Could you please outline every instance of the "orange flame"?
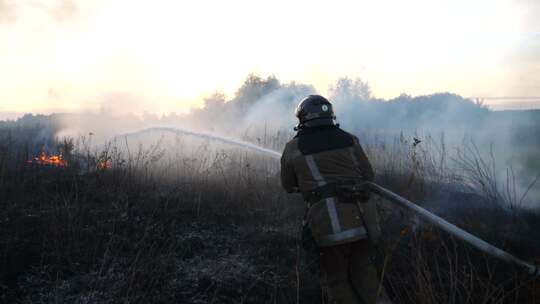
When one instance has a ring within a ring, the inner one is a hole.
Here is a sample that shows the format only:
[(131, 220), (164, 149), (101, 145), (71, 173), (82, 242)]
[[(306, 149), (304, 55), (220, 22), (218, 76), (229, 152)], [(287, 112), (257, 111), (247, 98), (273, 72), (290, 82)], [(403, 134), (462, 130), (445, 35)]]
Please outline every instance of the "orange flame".
[(102, 160), (97, 163), (97, 168), (103, 170), (107, 169), (111, 169), (112, 168), (112, 164), (110, 160)]
[(61, 154), (48, 156), (45, 152), (42, 151), (38, 156), (28, 161), (28, 163), (32, 163), (42, 165), (50, 165), (60, 167), (64, 167), (68, 165), (66, 160), (64, 159), (63, 158)]

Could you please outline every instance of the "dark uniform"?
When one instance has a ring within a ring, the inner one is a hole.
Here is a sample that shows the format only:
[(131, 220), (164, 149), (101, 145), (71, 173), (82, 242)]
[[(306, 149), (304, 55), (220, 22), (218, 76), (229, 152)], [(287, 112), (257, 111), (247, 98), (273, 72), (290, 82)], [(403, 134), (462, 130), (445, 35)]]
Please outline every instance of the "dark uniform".
[(367, 234), (374, 238), (379, 236), (379, 228), (376, 222), (376, 215), (373, 202), (369, 203), (369, 194), (365, 193), (364, 197), (341, 195), (336, 189), (336, 185), (365, 181), (372, 181), (374, 176), (373, 170), (359, 142), (358, 138), (342, 130), (333, 124), (315, 124), (311, 127), (303, 126), (293, 140), (287, 143), (281, 159), (281, 178), (283, 187), (289, 192), (301, 192), (308, 203), (306, 222), (320, 250), (321, 269), (327, 286), (330, 303), (376, 303), (377, 296), (382, 290), (377, 271), (372, 261), (373, 246)]

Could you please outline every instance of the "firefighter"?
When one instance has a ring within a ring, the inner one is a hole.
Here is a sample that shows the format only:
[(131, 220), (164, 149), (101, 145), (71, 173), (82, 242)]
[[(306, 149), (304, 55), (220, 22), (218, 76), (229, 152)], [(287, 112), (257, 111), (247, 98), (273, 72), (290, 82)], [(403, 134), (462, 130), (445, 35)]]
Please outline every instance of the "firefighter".
[(378, 295), (384, 293), (374, 261), (374, 242), (381, 235), (376, 219), (375, 205), (370, 199), (369, 192), (360, 187), (362, 181), (372, 181), (374, 177), (373, 169), (356, 136), (349, 134), (334, 123), (335, 117), (332, 105), (326, 98), (318, 95), (310, 95), (299, 103), (295, 113), (299, 123), (295, 129), (298, 133), (285, 147), (281, 160), (281, 177), (282, 185), (288, 193), (301, 192), (308, 206), (304, 226), (310, 230), (319, 250), (321, 271), (323, 283), (327, 288), (329, 303), (362, 303), (369, 304), (377, 302)]

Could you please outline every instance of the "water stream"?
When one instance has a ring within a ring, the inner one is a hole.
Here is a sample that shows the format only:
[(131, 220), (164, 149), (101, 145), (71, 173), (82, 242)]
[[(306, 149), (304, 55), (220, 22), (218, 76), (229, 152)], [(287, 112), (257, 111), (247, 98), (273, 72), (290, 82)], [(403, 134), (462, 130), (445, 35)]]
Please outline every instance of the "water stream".
[(149, 133), (160, 132), (164, 132), (176, 134), (192, 136), (207, 139), (241, 147), (247, 149), (257, 152), (265, 154), (274, 158), (280, 159), (282, 154), (279, 152), (270, 149), (264, 148), (254, 144), (236, 139), (226, 137), (214, 134), (206, 133), (185, 129), (169, 127), (152, 127), (154, 128), (149, 128), (138, 131), (123, 134), (113, 137), (113, 140), (119, 138), (125, 138), (144, 134)]

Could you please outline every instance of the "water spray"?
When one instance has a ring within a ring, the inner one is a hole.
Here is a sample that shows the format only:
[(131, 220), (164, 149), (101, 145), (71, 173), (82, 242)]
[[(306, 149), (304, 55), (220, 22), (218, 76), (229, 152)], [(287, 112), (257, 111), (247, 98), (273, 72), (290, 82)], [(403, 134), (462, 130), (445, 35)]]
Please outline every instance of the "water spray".
[[(416, 204), (381, 186), (374, 183), (368, 183), (370, 191), (401, 207), (411, 210), (418, 215), (441, 229), (473, 246), (481, 251), (506, 262), (512, 263), (520, 267), (532, 275), (539, 276), (540, 272), (539, 267), (528, 262), (522, 260), (499, 248), (494, 246), (462, 229), (448, 222), (442, 218), (430, 212)], [(258, 146), (254, 144), (235, 139), (207, 133), (203, 133), (185, 129), (166, 127), (159, 127), (146, 129), (139, 131), (116, 136), (114, 138), (135, 136), (153, 132), (166, 132), (191, 136), (212, 140), (241, 147), (247, 149), (262, 153), (280, 160), (282, 154), (276, 151)]]
[(153, 128), (150, 128), (130, 133), (114, 136), (112, 140), (119, 138), (125, 138), (145, 134), (145, 133), (162, 132), (174, 133), (175, 134), (192, 136), (215, 141), (221, 142), (226, 144), (238, 146), (268, 155), (278, 159), (281, 157), (281, 153), (277, 152), (273, 150), (261, 147), (254, 144), (231, 138), (221, 136), (208, 133), (192, 131), (192, 130), (178, 128), (166, 127), (157, 127)]

